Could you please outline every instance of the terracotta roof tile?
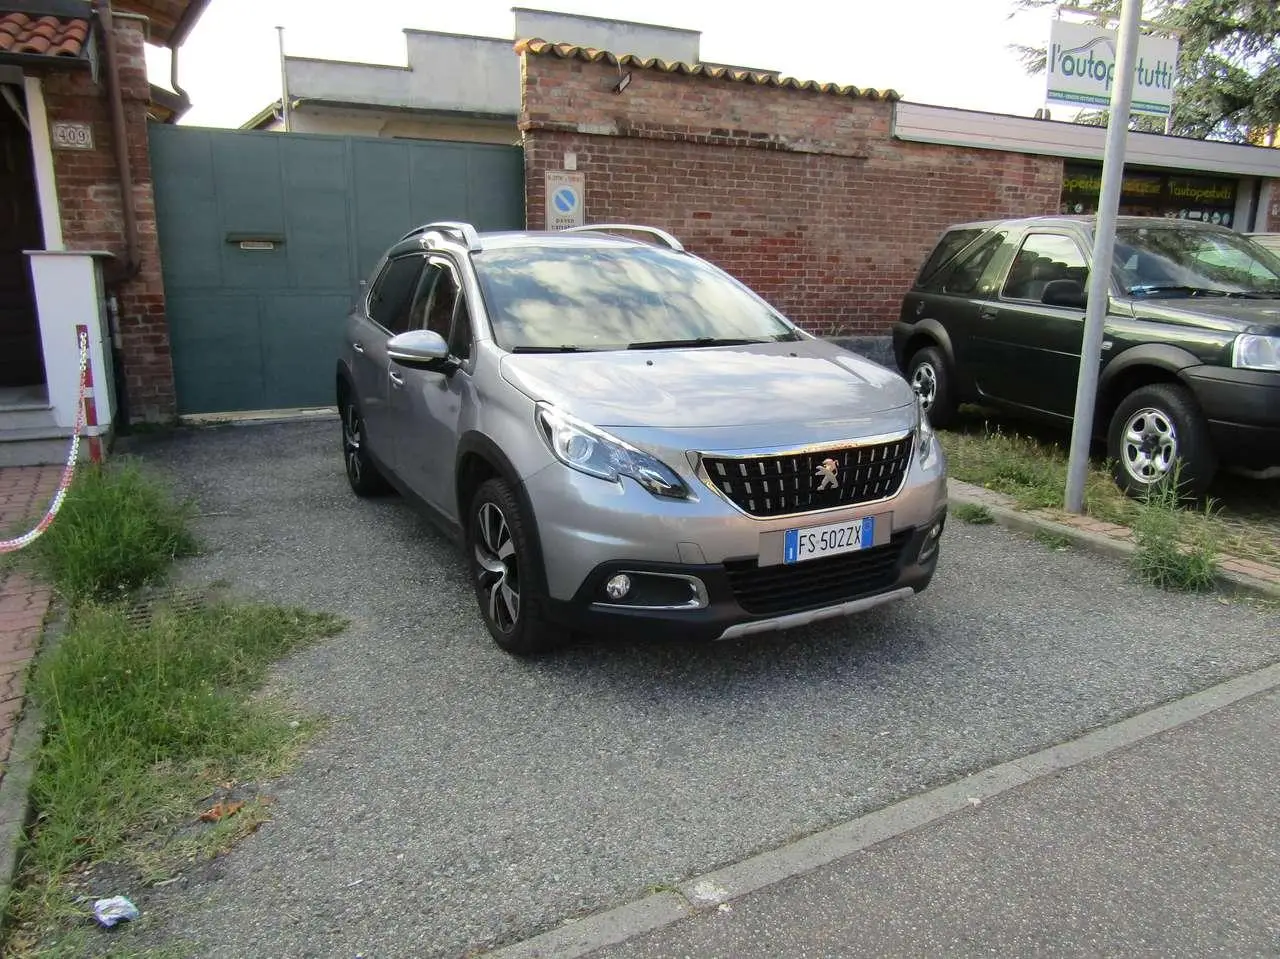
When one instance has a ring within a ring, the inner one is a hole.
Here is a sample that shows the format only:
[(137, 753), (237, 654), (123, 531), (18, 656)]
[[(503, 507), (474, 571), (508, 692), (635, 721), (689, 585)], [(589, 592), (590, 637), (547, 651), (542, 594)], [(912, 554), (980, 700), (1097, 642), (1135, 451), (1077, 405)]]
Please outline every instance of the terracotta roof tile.
[(6, 53), (61, 57), (80, 57), (83, 53), (84, 45), (89, 32), (89, 24), (85, 19), (48, 16), (37, 17), (21, 12), (6, 12), (0, 9), (0, 52)]
[(613, 66), (625, 66), (668, 73), (708, 77), (755, 85), (816, 92), (851, 98), (861, 98), (896, 102), (901, 96), (892, 89), (881, 90), (799, 80), (774, 74), (739, 68), (661, 60), (657, 58), (640, 58), (630, 54), (617, 55), (609, 51), (563, 43), (552, 43), (536, 38), (519, 40), (515, 45), (516, 52), (559, 57), (563, 59), (577, 59), (589, 62), (605, 62)]

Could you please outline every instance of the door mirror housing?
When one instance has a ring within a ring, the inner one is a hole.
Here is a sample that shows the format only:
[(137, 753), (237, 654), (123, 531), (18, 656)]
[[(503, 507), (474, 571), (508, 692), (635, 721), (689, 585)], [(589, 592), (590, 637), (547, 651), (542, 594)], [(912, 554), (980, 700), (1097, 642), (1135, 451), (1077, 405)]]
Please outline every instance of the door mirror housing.
[(388, 342), (387, 347), (388, 356), (394, 363), (411, 368), (450, 374), (461, 366), (459, 361), (450, 354), (448, 346), (444, 338), (434, 331), (418, 329), (405, 332), (397, 335)]
[(1042, 293), (1041, 302), (1047, 305), (1071, 308), (1085, 309), (1087, 304), (1087, 297), (1084, 288), (1078, 281), (1070, 279), (1057, 279), (1047, 283)]

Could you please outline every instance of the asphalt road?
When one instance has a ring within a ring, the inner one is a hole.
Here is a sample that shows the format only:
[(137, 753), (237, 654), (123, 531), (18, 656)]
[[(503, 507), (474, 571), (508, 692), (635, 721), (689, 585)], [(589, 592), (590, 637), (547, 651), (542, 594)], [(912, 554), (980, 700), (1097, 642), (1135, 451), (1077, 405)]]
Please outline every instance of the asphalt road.
[(1275, 955), (1280, 938), (1280, 817), (1276, 815), (1275, 785), (1280, 779), (1280, 692), (1273, 690), (1103, 758), (1031, 783), (926, 828), (891, 839), (823, 869), (777, 884), (737, 901), (589, 956), (593, 959), (663, 959), (696, 955), (700, 959), (830, 959), (865, 953), (880, 956), (1149, 956), (1164, 959)]
[(915, 600), (853, 619), (738, 642), (686, 648), (663, 640), (625, 645), (602, 638), (537, 662), (513, 660), (490, 642), (473, 607), (459, 554), (398, 499), (364, 502), (349, 495), (342, 475), (336, 422), (217, 429), (151, 440), (137, 447), (199, 500), (206, 553), (186, 566), (187, 579), (229, 581), (244, 594), (344, 613), (353, 623), (347, 633), (283, 662), (277, 679), (302, 705), (333, 720), (294, 773), (272, 786), (275, 818), (202, 880), (143, 898), (151, 918), (140, 945), (181, 937), (202, 957), (450, 956), (510, 941), (859, 815), (920, 790), (1051, 744), (1280, 658), (1276, 617), (1247, 606), (1163, 594), (1138, 586), (1121, 567), (1082, 554), (1056, 551), (996, 528), (949, 524), (935, 584)]

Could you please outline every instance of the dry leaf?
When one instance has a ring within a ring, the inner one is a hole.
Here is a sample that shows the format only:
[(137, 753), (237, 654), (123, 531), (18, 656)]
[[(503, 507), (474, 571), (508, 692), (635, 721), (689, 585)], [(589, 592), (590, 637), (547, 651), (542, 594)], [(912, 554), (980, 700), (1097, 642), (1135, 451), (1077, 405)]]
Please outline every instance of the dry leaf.
[(199, 816), (200, 820), (206, 822), (216, 822), (228, 817), (236, 814), (245, 804), (241, 801), (233, 802), (219, 802)]

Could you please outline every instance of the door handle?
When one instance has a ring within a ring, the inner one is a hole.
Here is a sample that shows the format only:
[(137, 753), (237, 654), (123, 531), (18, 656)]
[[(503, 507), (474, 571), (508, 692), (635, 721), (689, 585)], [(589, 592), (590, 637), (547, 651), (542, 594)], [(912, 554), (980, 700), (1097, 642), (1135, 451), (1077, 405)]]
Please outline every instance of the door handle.
[(394, 387), (399, 388), (403, 387), (404, 383), (404, 378), (398, 373), (394, 371), (389, 371), (389, 377)]
[(360, 342), (357, 341), (352, 343), (352, 347), (355, 352), (361, 354), (365, 354), (365, 349)]
[(998, 314), (994, 308), (988, 307), (981, 307), (978, 316), (983, 319), (993, 319), (997, 318)]

